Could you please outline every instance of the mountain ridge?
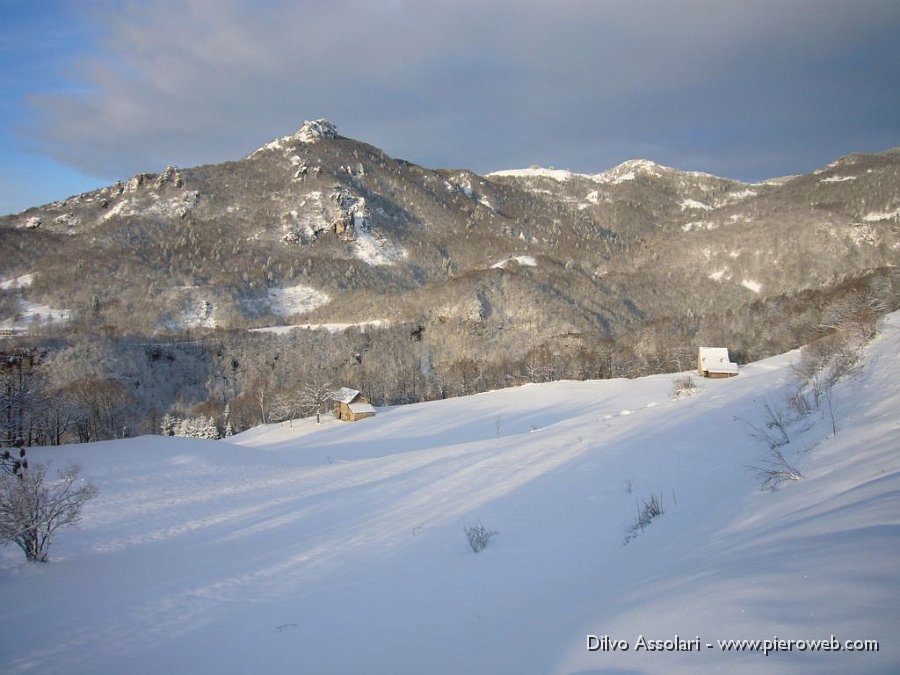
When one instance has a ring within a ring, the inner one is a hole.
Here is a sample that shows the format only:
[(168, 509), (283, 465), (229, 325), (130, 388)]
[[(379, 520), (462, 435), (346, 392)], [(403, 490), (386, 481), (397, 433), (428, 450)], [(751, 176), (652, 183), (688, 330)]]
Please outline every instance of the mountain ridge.
[[(0, 289), (0, 326), (20, 334), (97, 332), (150, 335), (330, 323), (420, 326), (451, 363), (467, 357), (466, 348), (521, 360), (529, 351), (561, 340), (587, 347), (612, 340), (649, 353), (660, 349), (658, 338), (646, 338), (647, 331), (668, 331), (679, 340), (731, 344), (751, 358), (766, 355), (760, 336), (774, 319), (765, 308), (809, 291), (825, 299), (879, 279), (890, 308), (897, 303), (896, 263), (900, 252), (900, 149), (844, 156), (810, 174), (748, 183), (635, 159), (594, 175), (546, 169), (508, 170), (481, 175), (464, 169), (428, 169), (390, 156), (370, 144), (340, 136), (334, 124), (324, 119), (304, 123), (296, 132), (274, 139), (235, 161), (137, 174), (128, 180), (0, 219), (3, 281), (32, 275), (30, 286)], [(810, 308), (771, 344), (777, 352), (814, 337), (817, 319)], [(482, 345), (452, 348), (457, 333), (481, 336)], [(53, 308), (42, 322), (24, 318), (28, 307)]]

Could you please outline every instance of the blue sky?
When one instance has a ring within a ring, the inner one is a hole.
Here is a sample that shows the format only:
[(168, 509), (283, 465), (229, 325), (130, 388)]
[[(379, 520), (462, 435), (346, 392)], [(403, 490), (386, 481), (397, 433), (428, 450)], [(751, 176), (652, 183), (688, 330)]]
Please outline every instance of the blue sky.
[(633, 157), (750, 181), (813, 170), (850, 151), (877, 152), (900, 144), (900, 4), (895, 0), (562, 0), (535, 2), (528, 0), (158, 0), (126, 1), (0, 0), (0, 213), (14, 212), (171, 164), (187, 166), (239, 158), (271, 139), (295, 131), (304, 119), (330, 118), (343, 134), (379, 146), (389, 154), (433, 168), (469, 168), (480, 172), (537, 165), (597, 173)]

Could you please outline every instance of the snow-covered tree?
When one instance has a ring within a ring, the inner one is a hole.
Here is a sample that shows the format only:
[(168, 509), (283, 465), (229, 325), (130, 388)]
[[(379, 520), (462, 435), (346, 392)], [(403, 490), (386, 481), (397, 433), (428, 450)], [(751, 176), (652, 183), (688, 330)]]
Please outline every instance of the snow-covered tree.
[(198, 417), (189, 417), (182, 420), (175, 426), (175, 435), (179, 436), (214, 440), (219, 438), (219, 434), (214, 418), (203, 416)]
[(47, 562), (52, 537), (58, 529), (71, 526), (79, 522), (83, 505), (98, 494), (96, 486), (80, 478), (81, 467), (72, 463), (59, 472), (57, 481), (48, 485), (46, 481), (48, 467), (43, 464), (36, 464), (24, 470), (18, 475), (6, 472), (0, 473), (0, 543), (14, 543), (22, 549), (28, 561), (37, 562)]
[(168, 414), (163, 416), (160, 427), (160, 430), (163, 436), (176, 436), (176, 429), (180, 423), (180, 420), (175, 416)]
[(334, 387), (332, 383), (321, 379), (316, 379), (309, 382), (302, 387), (300, 394), (300, 400), (307, 415), (315, 414), (317, 424), (320, 423), (320, 419), (321, 413), (325, 411), (326, 406), (333, 396)]
[(160, 427), (162, 435), (210, 439), (214, 440), (220, 437), (218, 428), (214, 418), (206, 415), (192, 416), (182, 418), (172, 414), (168, 414), (163, 417)]
[(228, 438), (234, 435), (234, 429), (232, 417), (231, 412), (230, 403), (227, 403), (224, 410), (223, 417), (224, 437)]

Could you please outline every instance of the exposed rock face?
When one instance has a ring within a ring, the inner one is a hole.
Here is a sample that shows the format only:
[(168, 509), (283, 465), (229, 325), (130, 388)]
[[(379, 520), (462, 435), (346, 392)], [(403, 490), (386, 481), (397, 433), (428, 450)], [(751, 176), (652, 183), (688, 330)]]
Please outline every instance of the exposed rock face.
[(155, 183), (156, 188), (160, 188), (170, 183), (174, 188), (181, 188), (183, 185), (183, 178), (178, 168), (173, 165), (170, 165), (165, 168), (163, 172), (157, 176)]
[(305, 121), (296, 135), (299, 140), (306, 143), (314, 143), (321, 139), (333, 139), (337, 138), (337, 129), (335, 125), (325, 118), (312, 121)]

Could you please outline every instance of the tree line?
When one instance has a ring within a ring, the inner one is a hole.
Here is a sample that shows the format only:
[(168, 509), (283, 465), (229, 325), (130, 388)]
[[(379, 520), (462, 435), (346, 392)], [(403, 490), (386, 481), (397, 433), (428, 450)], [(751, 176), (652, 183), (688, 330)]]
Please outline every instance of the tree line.
[(11, 448), (102, 440), (144, 434), (168, 434), (221, 437), (264, 423), (271, 423), (326, 412), (330, 391), (345, 386), (361, 390), (375, 406), (403, 404), (459, 396), (533, 382), (631, 377), (693, 369), (698, 345), (726, 345), (739, 363), (754, 360), (808, 343), (834, 330), (847, 315), (881, 315), (900, 306), (897, 287), (892, 278), (876, 276), (846, 283), (834, 292), (768, 299), (737, 312), (654, 321), (618, 338), (597, 331), (557, 335), (530, 342), (527, 331), (502, 330), (487, 321), (405, 322), (379, 328), (351, 328), (337, 333), (300, 329), (284, 334), (243, 331), (212, 331), (200, 336), (151, 340), (94, 334), (71, 338), (6, 340), (0, 352), (0, 447)]

